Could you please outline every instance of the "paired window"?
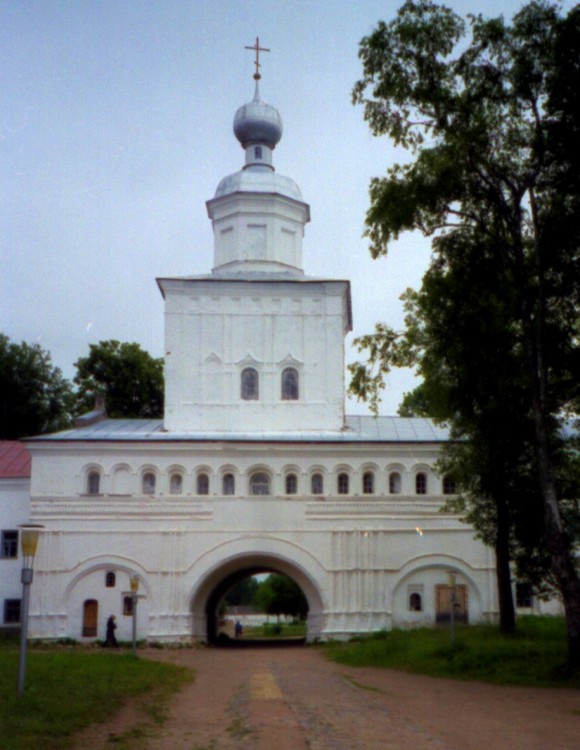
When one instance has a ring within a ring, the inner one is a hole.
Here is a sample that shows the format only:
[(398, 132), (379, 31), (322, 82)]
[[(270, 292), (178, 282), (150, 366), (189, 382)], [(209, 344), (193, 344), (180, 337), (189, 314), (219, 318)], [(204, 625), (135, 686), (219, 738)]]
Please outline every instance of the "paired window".
[(389, 476), (389, 494), (401, 494), (402, 488), (402, 483), (401, 476), (399, 472), (391, 472)]
[(107, 588), (111, 588), (115, 587), (116, 583), (116, 576), (115, 572), (111, 571), (107, 571), (105, 577), (105, 585)]
[(456, 484), (454, 479), (449, 475), (445, 475), (443, 478), (443, 495), (451, 495), (456, 494)]
[(155, 494), (156, 484), (156, 475), (152, 472), (146, 472), (142, 478), (142, 493), (146, 495), (151, 495)]
[(257, 472), (250, 477), (250, 494), (263, 496), (266, 495), (270, 495), (270, 477), (264, 472)]
[(98, 495), (100, 492), (100, 481), (101, 479), (99, 471), (89, 471), (87, 478), (87, 493), (90, 495)]
[(349, 476), (346, 472), (341, 472), (337, 478), (337, 493), (344, 495), (349, 493)]
[(324, 491), (324, 486), (323, 475), (320, 473), (314, 473), (311, 478), (311, 494), (316, 495), (322, 495)]
[(287, 495), (292, 495), (297, 494), (298, 488), (298, 482), (297, 475), (293, 473), (288, 473), (285, 478), (285, 491)]
[(3, 530), (1, 533), (1, 539), (0, 556), (4, 559), (14, 559), (18, 557), (18, 544), (19, 534), (18, 530)]
[(203, 472), (197, 475), (196, 486), (196, 490), (198, 495), (209, 495), (209, 477), (207, 473)]
[(171, 474), (170, 481), (170, 495), (179, 495), (183, 494), (183, 478), (181, 473), (176, 472)]
[(362, 481), (362, 490), (363, 494), (374, 494), (375, 489), (374, 472), (368, 471), (363, 474)]
[(241, 374), (241, 396), (242, 400), (258, 400), (259, 396), (259, 376), (257, 370), (253, 368), (245, 368)]
[(281, 382), (281, 396), (282, 400), (299, 400), (299, 376), (298, 371), (294, 368), (290, 367), (283, 370)]
[(223, 495), (235, 495), (235, 479), (233, 473), (227, 473), (223, 475), (222, 482), (222, 489)]
[(415, 489), (417, 495), (423, 495), (427, 494), (427, 476), (424, 472), (420, 472), (416, 474), (415, 481)]
[(4, 599), (4, 605), (3, 620), (4, 624), (13, 624), (20, 623), (21, 617), (21, 599)]

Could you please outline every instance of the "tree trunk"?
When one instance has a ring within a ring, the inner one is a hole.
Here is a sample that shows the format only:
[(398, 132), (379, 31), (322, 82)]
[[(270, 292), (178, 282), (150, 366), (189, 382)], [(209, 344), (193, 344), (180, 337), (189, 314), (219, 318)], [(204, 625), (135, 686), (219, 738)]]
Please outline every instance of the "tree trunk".
[(510, 527), (507, 503), (504, 498), (496, 499), (497, 517), (497, 526), (495, 543), (496, 571), (499, 603), (500, 631), (505, 634), (514, 634), (516, 627), (515, 612), (511, 582), (510, 553)]

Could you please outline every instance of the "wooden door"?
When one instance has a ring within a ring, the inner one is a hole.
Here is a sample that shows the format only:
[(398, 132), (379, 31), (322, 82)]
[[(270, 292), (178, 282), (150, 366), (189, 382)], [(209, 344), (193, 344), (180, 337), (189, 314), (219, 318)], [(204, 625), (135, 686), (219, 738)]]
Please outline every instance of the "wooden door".
[[(436, 585), (436, 623), (447, 623), (450, 621), (451, 607), (451, 587), (447, 585)], [(468, 593), (466, 585), (455, 585), (455, 597), (454, 616), (456, 622), (467, 624), (468, 620)]]
[(98, 615), (98, 601), (91, 599), (85, 601), (83, 607), (83, 622), (82, 637), (97, 637)]

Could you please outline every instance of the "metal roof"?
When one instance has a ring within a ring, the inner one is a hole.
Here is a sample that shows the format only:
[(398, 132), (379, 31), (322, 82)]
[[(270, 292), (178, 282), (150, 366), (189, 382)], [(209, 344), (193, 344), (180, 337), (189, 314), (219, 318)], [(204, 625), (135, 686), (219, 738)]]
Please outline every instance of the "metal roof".
[(31, 475), (31, 457), (26, 447), (20, 441), (0, 441), (0, 478), (4, 479), (11, 478), (29, 478)]
[(447, 428), (435, 425), (432, 420), (421, 418), (351, 416), (346, 418), (346, 427), (341, 431), (261, 432), (166, 432), (162, 420), (126, 419), (107, 419), (88, 426), (33, 438), (34, 442), (83, 441), (96, 442), (112, 441), (117, 442), (267, 442), (318, 443), (440, 443), (449, 440), (449, 432)]

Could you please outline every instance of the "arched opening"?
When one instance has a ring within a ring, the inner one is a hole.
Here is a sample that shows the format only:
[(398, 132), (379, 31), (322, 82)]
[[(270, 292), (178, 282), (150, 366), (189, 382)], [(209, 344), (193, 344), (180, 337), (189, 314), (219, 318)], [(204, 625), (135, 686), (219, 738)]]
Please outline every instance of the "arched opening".
[(300, 589), (306, 601), (306, 634), (304, 640), (311, 642), (320, 637), (323, 629), (325, 607), (323, 599), (324, 580), (316, 580), (325, 574), (314, 562), (315, 568), (311, 570), (311, 560), (302, 561), (306, 566), (272, 553), (254, 551), (241, 553), (215, 561), (214, 565), (198, 578), (192, 577), (196, 581), (192, 595), (192, 610), (193, 634), (196, 639), (216, 644), (219, 640), (220, 628), (220, 606), (230, 590), (241, 581), (253, 576), (264, 576), (270, 573), (281, 574), (291, 579)]
[(212, 623), (208, 640), (219, 645), (260, 645), (265, 642), (271, 645), (299, 645), (305, 643), (308, 606), (306, 598), (297, 583), (290, 577), (279, 572), (262, 570), (248, 575), (248, 571), (242, 570), (225, 579), (215, 590), (208, 603), (209, 612), (208, 623)]

